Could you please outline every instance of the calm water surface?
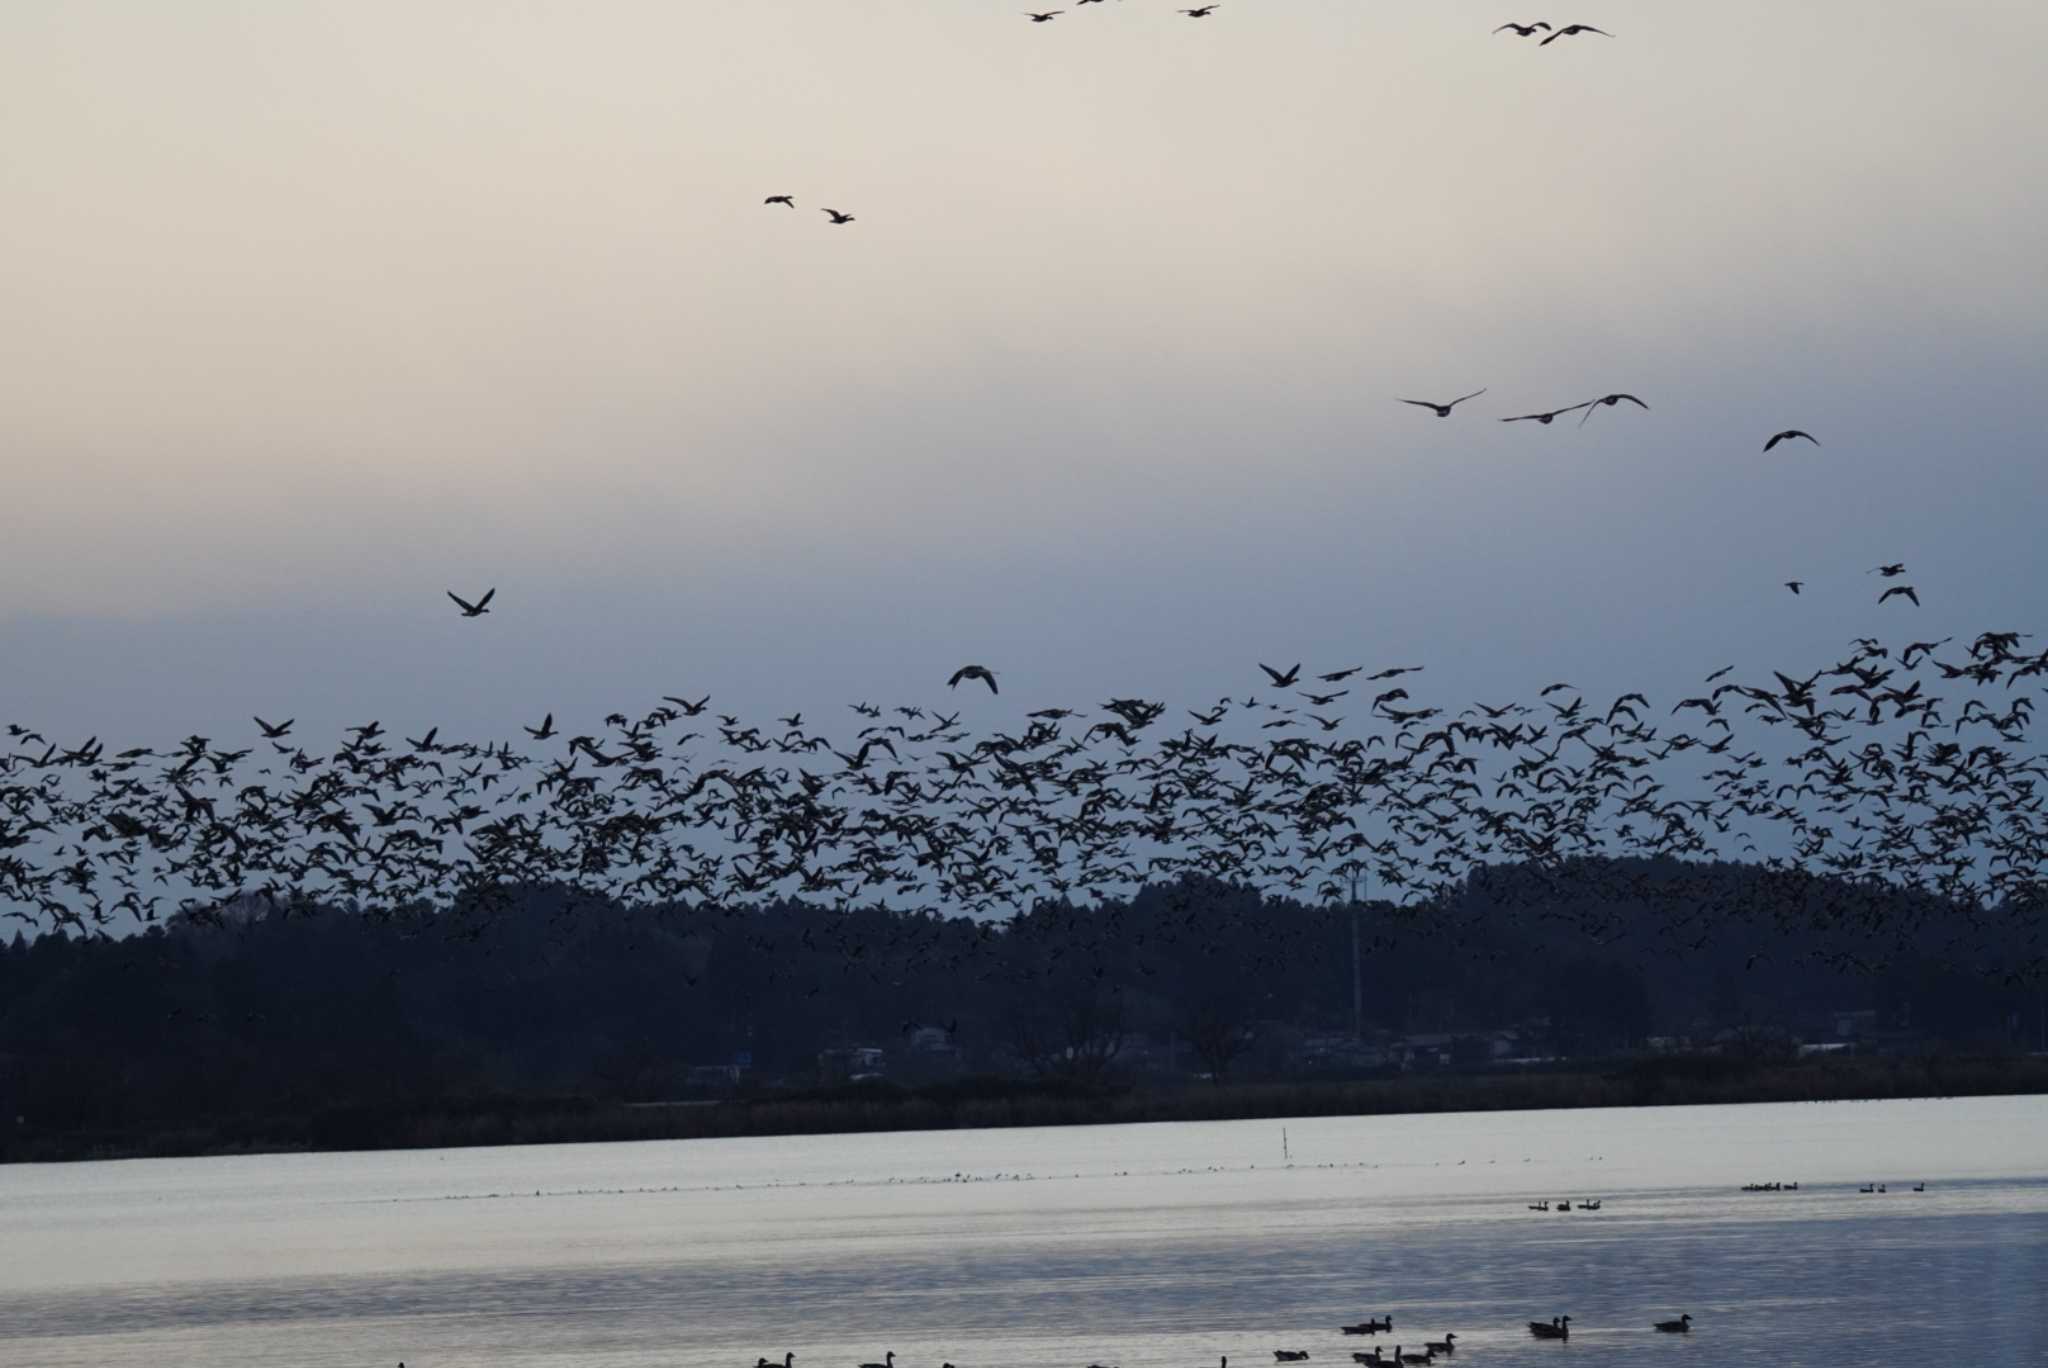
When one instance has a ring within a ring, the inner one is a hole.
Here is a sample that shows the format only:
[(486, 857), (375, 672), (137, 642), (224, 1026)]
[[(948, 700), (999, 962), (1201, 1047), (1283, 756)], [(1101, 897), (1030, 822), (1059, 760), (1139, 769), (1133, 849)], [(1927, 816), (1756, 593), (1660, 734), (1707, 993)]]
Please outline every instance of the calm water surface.
[[(1388, 1313), (1409, 1351), (1455, 1330), (1459, 1363), (2048, 1364), (2048, 1098), (1354, 1118), (0, 1167), (0, 1363), (4, 1368), (342, 1365), (743, 1368), (794, 1349), (798, 1368), (851, 1368), (895, 1350), (901, 1368), (1215, 1367), (1220, 1356), (1257, 1368), (1285, 1347), (1339, 1368), (1367, 1341), (1337, 1335), (1338, 1323)], [(1525, 1208), (1537, 1198), (1605, 1198), (1601, 1212), (1539, 1215)], [(1524, 1322), (1571, 1314), (1569, 1344), (1533, 1342)], [(1650, 1323), (1686, 1311), (1697, 1321), (1690, 1338), (1651, 1333)], [(1740, 1194), (1741, 1182), (1799, 1180), (1799, 1194)]]

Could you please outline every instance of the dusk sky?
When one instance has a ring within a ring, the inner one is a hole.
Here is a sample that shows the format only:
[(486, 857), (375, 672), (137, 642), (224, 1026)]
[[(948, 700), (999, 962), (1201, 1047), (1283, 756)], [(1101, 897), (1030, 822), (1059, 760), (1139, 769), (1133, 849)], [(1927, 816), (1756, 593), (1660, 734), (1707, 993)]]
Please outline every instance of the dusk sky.
[[(1431, 698), (1528, 697), (1550, 680), (1664, 697), (1716, 667), (1831, 664), (1851, 638), (2048, 629), (2043, 422), (2048, 14), (2035, 4), (1752, 0), (1546, 12), (1464, 3), (1231, 0), (1197, 23), (1168, 0), (1108, 0), (1038, 24), (991, 0), (239, 4), (14, 0), (0, 11), (0, 451), (0, 720), (126, 744), (295, 715), (306, 733), (373, 718), (497, 737), (549, 710), (576, 718), (688, 690), (738, 711), (947, 700), (944, 677), (969, 660), (998, 671), (1003, 698), (956, 696), (984, 719), (1126, 693), (1190, 703), (1260, 683), (1255, 664), (1428, 664)], [(1649, 401), (1543, 426), (1495, 421), (1620, 390)], [(1541, 46), (1491, 28), (1540, 15), (1610, 29)], [(1878, 602), (1877, 562), (1905, 561), (1925, 607)], [(1447, 421), (1395, 402), (1485, 388)], [(463, 621), (443, 594), (497, 586), (491, 615)], [(1796, 425), (1822, 441), (1759, 451), (1771, 432)]]

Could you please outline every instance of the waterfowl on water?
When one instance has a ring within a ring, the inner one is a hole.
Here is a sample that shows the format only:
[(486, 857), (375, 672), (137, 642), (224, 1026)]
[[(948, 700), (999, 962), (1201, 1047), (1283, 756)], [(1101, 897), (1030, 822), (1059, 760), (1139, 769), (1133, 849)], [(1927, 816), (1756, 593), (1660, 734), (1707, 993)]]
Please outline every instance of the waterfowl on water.
[(1401, 1346), (1397, 1346), (1395, 1353), (1395, 1360), (1407, 1364), (1427, 1364), (1433, 1361), (1433, 1354), (1428, 1352), (1421, 1354), (1409, 1354), (1403, 1352)]
[(1275, 1350), (1274, 1355), (1276, 1362), (1297, 1362), (1309, 1360), (1310, 1356), (1309, 1351), (1297, 1350)]
[(1529, 1330), (1535, 1338), (1568, 1340), (1570, 1316), (1554, 1317), (1550, 1323), (1532, 1321), (1528, 1323)]
[(881, 1363), (863, 1363), (857, 1368), (894, 1368), (894, 1351), (888, 1351), (885, 1355), (885, 1361)]
[(1442, 1341), (1427, 1342), (1426, 1347), (1430, 1352), (1436, 1354), (1453, 1355), (1455, 1351), (1454, 1343), (1456, 1336), (1454, 1332), (1446, 1334)]
[(1657, 1331), (1668, 1333), (1689, 1333), (1691, 1317), (1683, 1312), (1680, 1317), (1674, 1320), (1668, 1320), (1655, 1323), (1653, 1328)]

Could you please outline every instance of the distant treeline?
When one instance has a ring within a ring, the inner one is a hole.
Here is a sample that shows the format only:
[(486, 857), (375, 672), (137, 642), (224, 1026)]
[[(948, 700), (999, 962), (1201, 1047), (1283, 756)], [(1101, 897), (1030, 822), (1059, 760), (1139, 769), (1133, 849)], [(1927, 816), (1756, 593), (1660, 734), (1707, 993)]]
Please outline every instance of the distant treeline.
[[(2034, 1038), (2041, 990), (1928, 957), (1894, 956), (1881, 968), (1848, 968), (1859, 917), (1845, 914), (1837, 936), (1772, 924), (1786, 892), (1753, 867), (1672, 865), (1569, 881), (1484, 870), (1456, 903), (1424, 912), (1361, 906), (1363, 1017), (1368, 1032), (1480, 1033), (1517, 1026), (1521, 1052), (1586, 1060), (1640, 1053), (1650, 1036), (1731, 1037), (1741, 1078), (1572, 1071), (1519, 1079), (1356, 1081), (1305, 1078), (1301, 1051), (1275, 1044), (1352, 1029), (1352, 910), (1278, 901), (1223, 884), (1184, 881), (1088, 908), (1051, 904), (1001, 924), (881, 909), (616, 907), (549, 889), (509, 890), (490, 907), (384, 920), (345, 913), (231, 916), (216, 925), (179, 922), (122, 939), (16, 938), (0, 952), (0, 1157), (808, 1130), (1312, 1111), (1429, 1109), (1437, 1087), (1466, 1105), (1592, 1105), (1744, 1095), (1890, 1095), (1931, 1085), (1947, 1091), (2013, 1091), (2012, 1071), (1945, 1086), (1899, 1074), (1900, 1064), (1857, 1060), (1866, 1073), (1763, 1085), (1753, 1069), (1782, 1066), (1786, 1031), (1825, 1035), (1831, 1014), (1860, 1011), (1921, 1053), (2015, 1054)], [(819, 1052), (863, 1044), (888, 1050), (892, 1077), (943, 1058), (954, 1093), (820, 1094)], [(745, 1062), (740, 1109), (630, 1107), (704, 1094), (693, 1067)], [(1168, 1101), (1172, 1074), (1131, 1041), (1172, 1041), (1182, 1083), (1196, 1071), (1233, 1084), (1282, 1079), (1276, 1091), (1212, 1086), (1205, 1101)], [(1712, 933), (1671, 935), (1673, 896), (1712, 910)], [(1816, 885), (1800, 895), (1867, 911), (1871, 893)], [(1924, 907), (1881, 909), (1940, 930)]]

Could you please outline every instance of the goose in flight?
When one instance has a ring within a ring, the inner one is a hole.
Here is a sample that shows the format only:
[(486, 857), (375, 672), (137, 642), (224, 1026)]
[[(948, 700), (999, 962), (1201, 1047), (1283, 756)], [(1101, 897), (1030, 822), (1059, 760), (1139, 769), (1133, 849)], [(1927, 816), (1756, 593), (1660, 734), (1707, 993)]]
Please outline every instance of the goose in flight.
[(1777, 445), (1783, 442), (1794, 439), (1804, 439), (1817, 446), (1821, 444), (1812, 435), (1802, 430), (1794, 429), (1786, 429), (1771, 436), (1763, 447), (1763, 452), (1769, 452)]
[(1197, 18), (1208, 17), (1220, 4), (1211, 3), (1194, 8), (1183, 9), (1178, 12), (1190, 17)]
[(1907, 585), (1898, 585), (1884, 591), (1878, 600), (1880, 604), (1896, 596), (1907, 598), (1917, 607), (1921, 605), (1914, 587)]
[(1302, 667), (1299, 663), (1283, 672), (1261, 663), (1260, 667), (1269, 677), (1276, 688), (1290, 688), (1297, 680)]
[(1581, 427), (1599, 406), (1613, 407), (1623, 400), (1631, 402), (1647, 411), (1650, 407), (1639, 398), (1631, 394), (1616, 393), (1607, 395), (1581, 406), (1586, 410), (1582, 417)]
[(1906, 567), (1904, 563), (1887, 563), (1873, 568), (1865, 573), (1877, 573), (1886, 578), (1892, 578), (1904, 573)]
[(549, 711), (539, 728), (525, 727), (523, 728), (534, 740), (547, 740), (556, 734), (552, 715)]
[(1438, 418), (1446, 418), (1450, 416), (1453, 408), (1465, 401), (1486, 393), (1486, 388), (1445, 403), (1439, 403), (1409, 399), (1398, 399), (1400, 403), (1432, 409)]
[(764, 206), (778, 204), (793, 208), (795, 207), (792, 196), (786, 195), (772, 195), (763, 200)]
[(1574, 405), (1556, 410), (1504, 418), (1498, 421), (1506, 423), (1532, 420), (1548, 426), (1556, 417), (1588, 406), (1595, 400), (1588, 402)]
[(1785, 587), (1795, 595), (1800, 594), (1805, 582), (1801, 580), (1790, 580), (1783, 583)]
[(830, 216), (830, 222), (835, 225), (841, 225), (855, 221), (854, 216), (831, 208), (824, 208), (820, 210)]
[(1594, 33), (1603, 36), (1615, 36), (1591, 25), (1573, 23), (1560, 28), (1542, 40), (1539, 46), (1547, 45), (1562, 37), (1573, 36), (1583, 33)]
[(1683, 1314), (1678, 1319), (1656, 1322), (1653, 1327), (1657, 1332), (1672, 1333), (1689, 1333), (1690, 1323), (1690, 1314)]
[(295, 720), (289, 719), (279, 724), (274, 724), (266, 721), (259, 716), (252, 718), (258, 725), (266, 739), (280, 739), (288, 734)]
[(956, 688), (964, 680), (978, 679), (986, 683), (992, 694), (999, 694), (994, 673), (986, 667), (978, 664), (970, 664), (961, 667), (953, 673), (948, 682), (950, 688)]
[(1553, 26), (1544, 21), (1536, 21), (1526, 24), (1516, 23), (1511, 21), (1502, 25), (1492, 32), (1496, 35), (1501, 32), (1511, 30), (1518, 36), (1526, 38), (1532, 36), (1539, 30), (1550, 30)]
[(474, 604), (447, 590), (447, 595), (460, 609), (463, 617), (472, 618), (487, 614), (490, 610), (488, 606), (495, 594), (495, 587), (492, 587), (479, 599)]
[(1064, 11), (1056, 10), (1045, 12), (1025, 12), (1033, 23), (1043, 23), (1051, 20)]

